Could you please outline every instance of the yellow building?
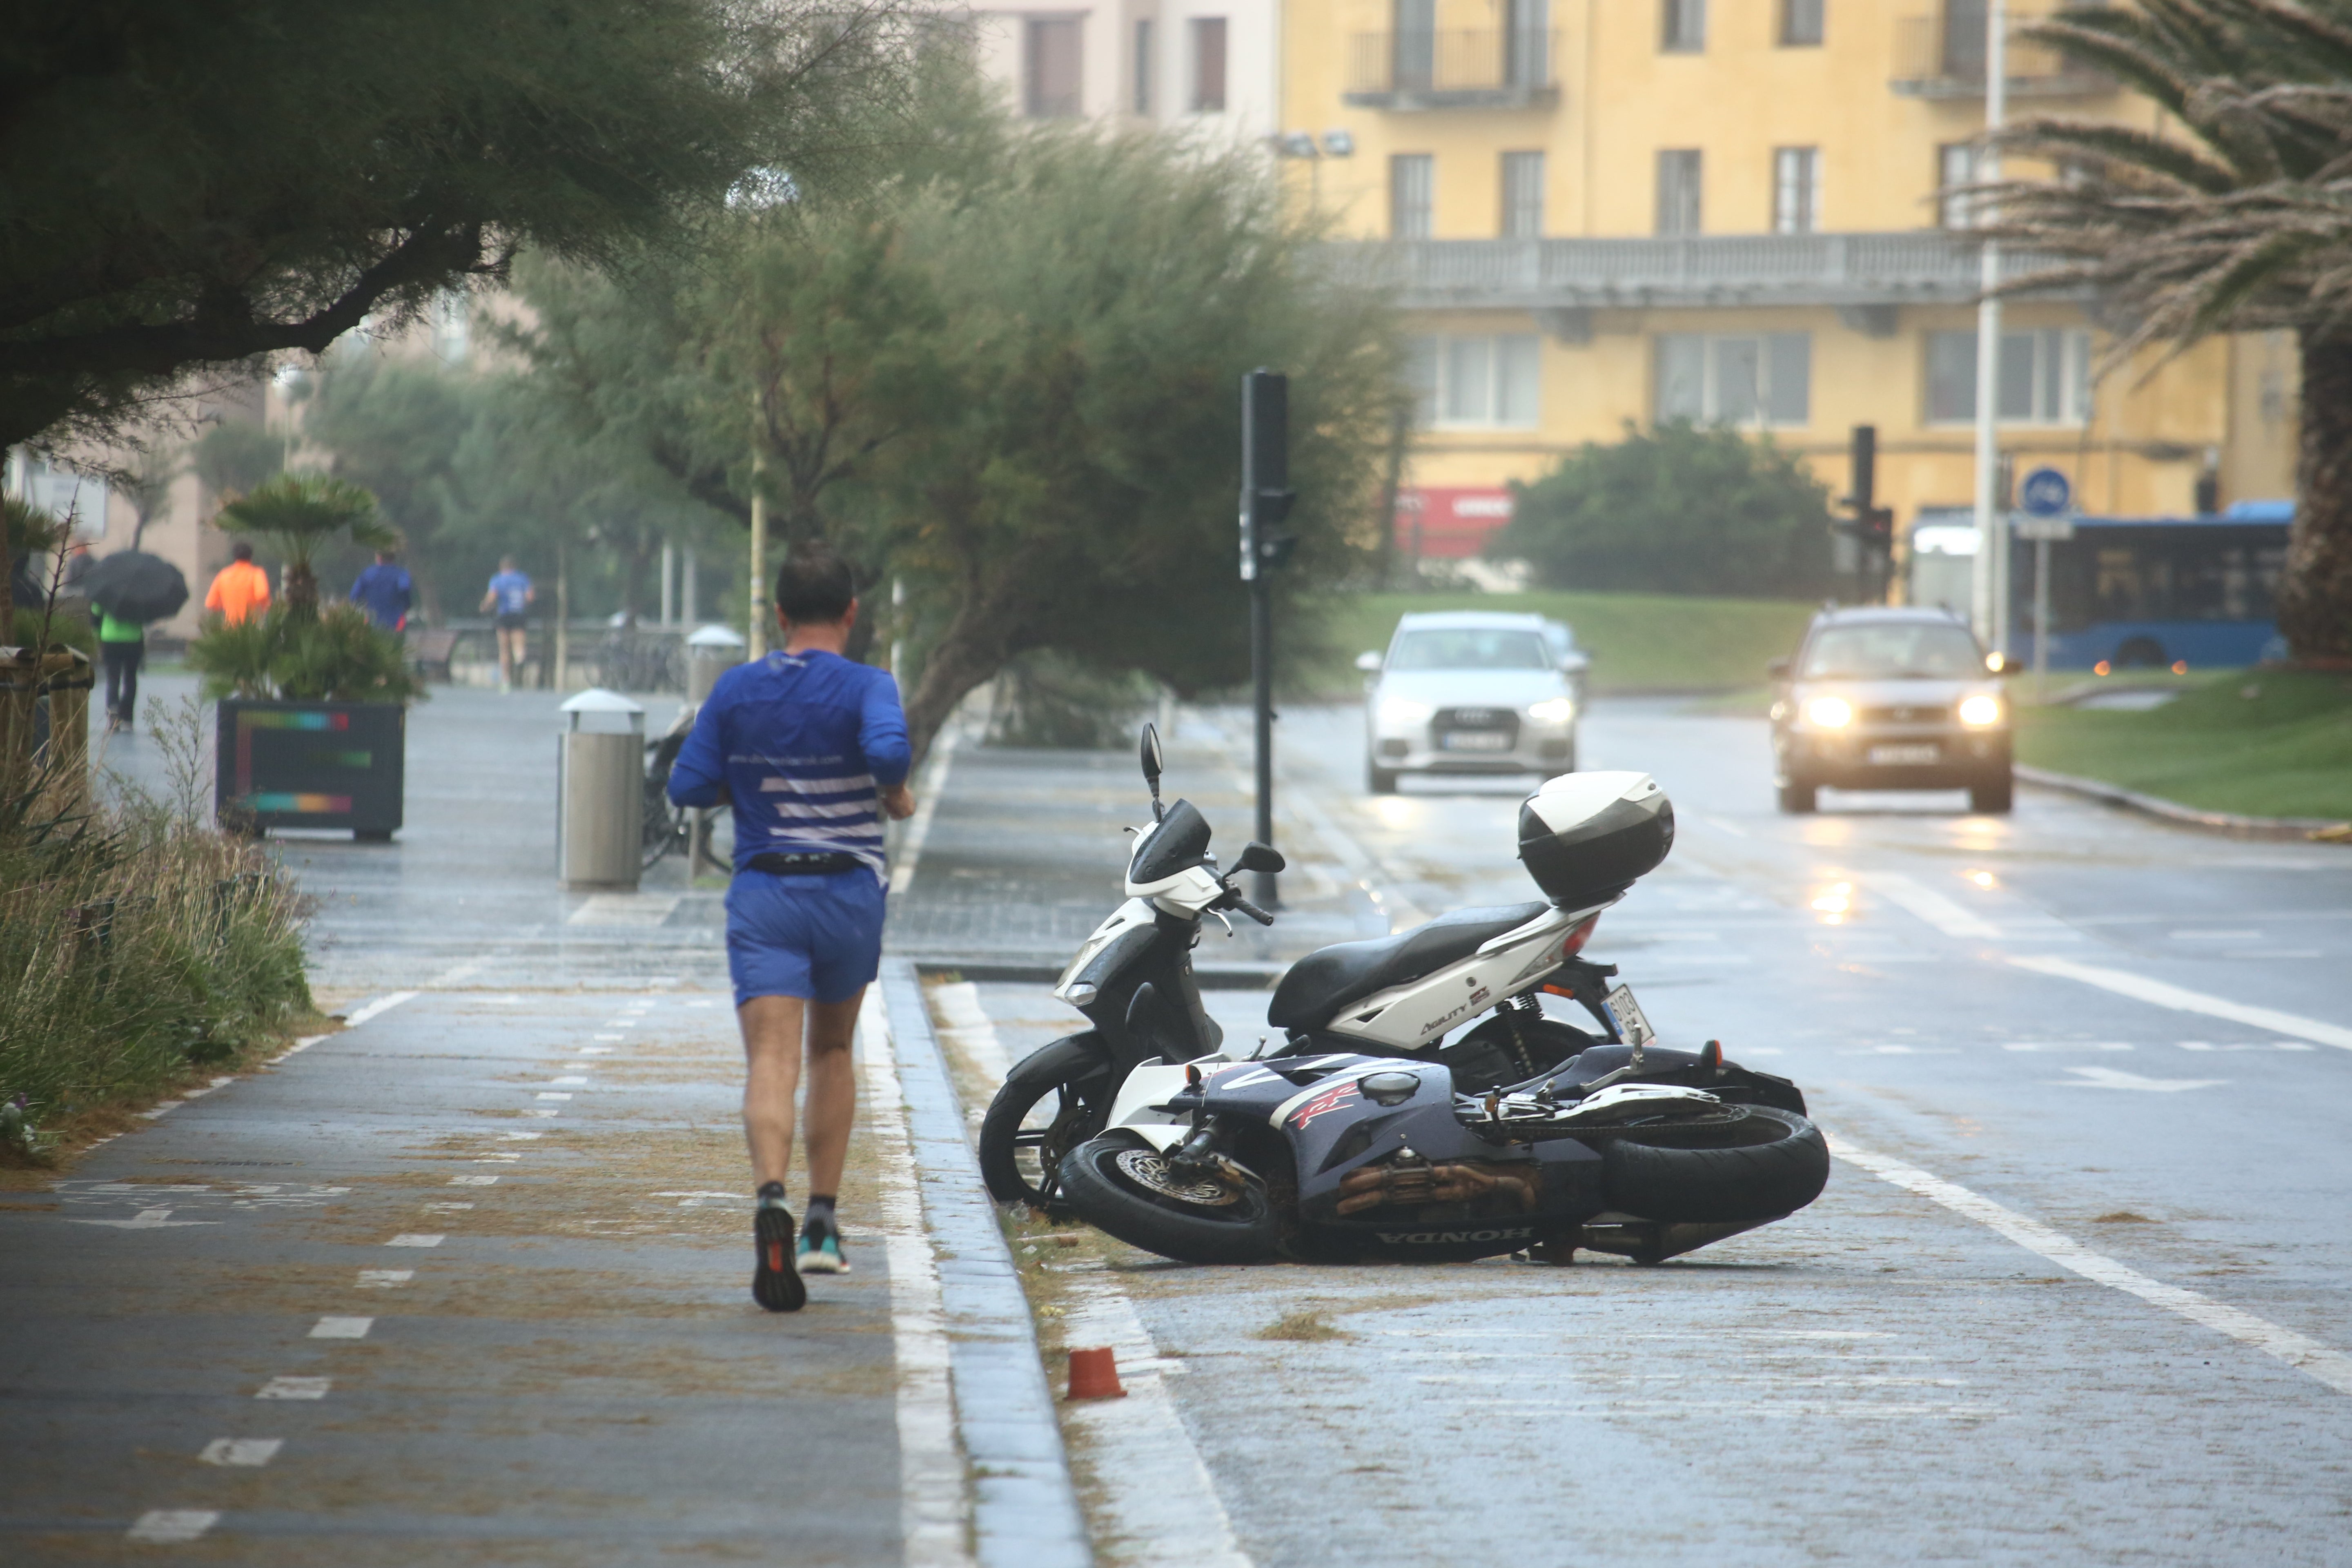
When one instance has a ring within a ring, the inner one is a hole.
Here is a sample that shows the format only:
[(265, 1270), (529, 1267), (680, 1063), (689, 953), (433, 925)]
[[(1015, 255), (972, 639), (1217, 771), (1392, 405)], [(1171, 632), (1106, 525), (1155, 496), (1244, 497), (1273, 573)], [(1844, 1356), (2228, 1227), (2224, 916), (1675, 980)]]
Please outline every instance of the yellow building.
[[(1851, 427), (1877, 426), (1879, 500), (1895, 509), (1897, 531), (1972, 503), (1978, 254), (1965, 205), (1944, 193), (1972, 177), (1984, 116), (1984, 0), (1289, 0), (1284, 26), (1285, 142), (1296, 186), (1396, 279), (1415, 328), (1427, 409), (1402, 515), (1421, 518), (1428, 554), (1466, 552), (1506, 508), (1505, 481), (1535, 478), (1580, 444), (1680, 416), (1767, 430), (1844, 493)], [(2086, 512), (2158, 515), (2292, 493), (2294, 353), (2271, 337), (2212, 342), (2175, 361), (2092, 375), (2105, 340), (2080, 299), (2043, 295), (2009, 304), (2002, 353), (2000, 450), (2016, 472), (2046, 464), (2068, 472)], [(2008, 62), (2011, 115), (2043, 111), (2155, 127), (2154, 106), (2047, 51), (2016, 44)], [(2012, 16), (2049, 9), (2055, 0), (2011, 0)]]

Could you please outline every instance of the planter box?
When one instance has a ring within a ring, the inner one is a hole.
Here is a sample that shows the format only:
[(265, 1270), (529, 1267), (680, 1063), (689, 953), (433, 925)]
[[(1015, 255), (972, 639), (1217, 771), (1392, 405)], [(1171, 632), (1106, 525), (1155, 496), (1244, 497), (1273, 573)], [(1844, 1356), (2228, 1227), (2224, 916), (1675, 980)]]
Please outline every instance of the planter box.
[(349, 829), (360, 839), (386, 840), (404, 823), (405, 709), (402, 704), (242, 700), (228, 698), (217, 703), (215, 810), (225, 823), (239, 827)]

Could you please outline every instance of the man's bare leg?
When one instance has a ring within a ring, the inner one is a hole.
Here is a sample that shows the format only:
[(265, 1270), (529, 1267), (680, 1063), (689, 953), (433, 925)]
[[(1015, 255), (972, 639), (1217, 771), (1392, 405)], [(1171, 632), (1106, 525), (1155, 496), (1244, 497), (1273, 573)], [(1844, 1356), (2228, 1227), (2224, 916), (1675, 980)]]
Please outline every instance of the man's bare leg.
[(862, 986), (856, 995), (839, 1003), (814, 1003), (810, 1005), (806, 1047), (808, 1079), (805, 1106), (809, 1191), (814, 1195), (837, 1195), (856, 1108), (856, 1090), (852, 1047), (863, 995)]
[(851, 1050), (863, 988), (856, 996), (839, 1003), (816, 1003), (782, 995), (750, 998), (738, 1011), (748, 1059), (743, 1119), (757, 1186), (772, 1182), (787, 1183), (795, 1130), (795, 1100), (801, 1072), (804, 1030), (809, 1079), (806, 1111), (810, 1192), (829, 1196), (837, 1194), (856, 1109), (856, 1079)]

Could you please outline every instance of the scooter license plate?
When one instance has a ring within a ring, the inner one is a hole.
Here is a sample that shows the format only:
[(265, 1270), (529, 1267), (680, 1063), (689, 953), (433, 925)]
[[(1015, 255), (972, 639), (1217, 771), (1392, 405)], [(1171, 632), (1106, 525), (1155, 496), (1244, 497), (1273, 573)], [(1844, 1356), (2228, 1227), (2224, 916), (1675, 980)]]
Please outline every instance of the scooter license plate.
[(1478, 751), (1497, 752), (1510, 749), (1510, 737), (1502, 731), (1454, 731), (1444, 733), (1441, 742), (1443, 749), (1453, 751)]
[(1655, 1033), (1627, 984), (1620, 984), (1612, 989), (1606, 997), (1606, 1005), (1616, 1021), (1626, 1045), (1639, 1047), (1655, 1038)]

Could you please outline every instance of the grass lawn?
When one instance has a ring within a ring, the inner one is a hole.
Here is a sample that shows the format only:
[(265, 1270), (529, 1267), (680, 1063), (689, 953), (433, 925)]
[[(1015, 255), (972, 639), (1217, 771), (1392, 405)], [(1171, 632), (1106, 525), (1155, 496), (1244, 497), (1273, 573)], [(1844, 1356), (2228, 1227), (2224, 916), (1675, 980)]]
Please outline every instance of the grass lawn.
[(2352, 680), (2342, 676), (2265, 668), (2191, 678), (2186, 693), (2162, 707), (2141, 712), (2053, 708), (2019, 708), (2017, 753), (2022, 763), (2092, 778), (2200, 808), (2254, 816), (2352, 818)]
[(1580, 645), (1591, 656), (1591, 689), (1596, 695), (1723, 691), (1758, 686), (1770, 659), (1791, 654), (1815, 606), (1810, 604), (1742, 599), (1561, 592), (1493, 594), (1473, 593), (1365, 594), (1328, 601), (1321, 637), (1328, 652), (1307, 674), (1312, 689), (1328, 695), (1352, 696), (1361, 689), (1351, 661), (1361, 650), (1385, 649), (1400, 616), (1406, 612), (1466, 609), (1541, 614), (1570, 624)]

